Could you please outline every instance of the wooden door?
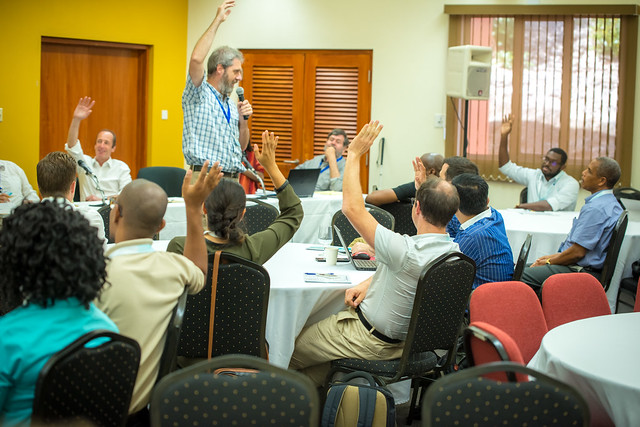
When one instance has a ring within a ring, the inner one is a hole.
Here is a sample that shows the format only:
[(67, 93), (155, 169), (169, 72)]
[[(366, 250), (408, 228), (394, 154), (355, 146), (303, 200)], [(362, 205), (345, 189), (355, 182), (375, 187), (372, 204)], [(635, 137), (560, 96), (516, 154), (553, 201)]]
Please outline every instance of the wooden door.
[(112, 156), (127, 163), (131, 169), (132, 178), (136, 178), (138, 169), (146, 167), (148, 46), (42, 37), (41, 49), (40, 158), (52, 151), (63, 151), (74, 109), (80, 97), (89, 96), (96, 101), (92, 114), (81, 123), (79, 137), (85, 154), (93, 156), (95, 140), (98, 132), (106, 128), (114, 131), (116, 135), (116, 150)]
[[(243, 50), (245, 56), (243, 85), (246, 96), (252, 103), (254, 111), (250, 124), (252, 142), (259, 141), (261, 132), (266, 129), (272, 130), (281, 136), (277, 156), (278, 162), (286, 176), (290, 169), (322, 152), (328, 133), (335, 128), (343, 128), (352, 140), (361, 127), (370, 120), (371, 92), (371, 73), (372, 51), (361, 51)], [(366, 193), (368, 186), (368, 158), (362, 161), (361, 182)]]

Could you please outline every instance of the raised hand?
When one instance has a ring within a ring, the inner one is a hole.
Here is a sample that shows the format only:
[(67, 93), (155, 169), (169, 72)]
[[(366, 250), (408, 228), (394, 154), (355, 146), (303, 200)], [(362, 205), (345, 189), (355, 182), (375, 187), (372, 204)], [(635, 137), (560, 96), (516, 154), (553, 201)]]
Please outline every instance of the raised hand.
[(426, 180), (426, 169), (420, 158), (416, 157), (412, 162), (415, 174), (414, 179), (415, 187), (417, 191)]
[(501, 128), (501, 135), (506, 135), (510, 134), (512, 130), (513, 120), (512, 116), (513, 115), (509, 114), (503, 117)]
[(74, 111), (73, 117), (82, 120), (86, 119), (92, 112), (92, 108), (96, 102), (91, 98), (85, 96), (79, 100), (78, 104)]
[(215, 19), (221, 22), (225, 21), (231, 12), (231, 8), (235, 6), (235, 0), (226, 0), (218, 7)]
[(275, 133), (265, 130), (262, 134), (262, 153), (257, 144), (254, 144), (254, 151), (256, 159), (265, 167), (268, 165), (275, 165), (276, 163), (275, 154), (277, 146), (278, 141), (278, 137), (273, 134)]
[(218, 162), (215, 162), (207, 173), (209, 162), (208, 160), (203, 163), (201, 172), (194, 184), (190, 184), (192, 171), (188, 170), (185, 175), (182, 188), (182, 194), (186, 206), (191, 206), (199, 208), (201, 205), (211, 192), (218, 184), (222, 178), (223, 174)]
[(367, 152), (381, 131), (383, 127), (377, 120), (364, 125), (364, 126), (358, 134), (349, 145), (349, 155), (361, 156)]

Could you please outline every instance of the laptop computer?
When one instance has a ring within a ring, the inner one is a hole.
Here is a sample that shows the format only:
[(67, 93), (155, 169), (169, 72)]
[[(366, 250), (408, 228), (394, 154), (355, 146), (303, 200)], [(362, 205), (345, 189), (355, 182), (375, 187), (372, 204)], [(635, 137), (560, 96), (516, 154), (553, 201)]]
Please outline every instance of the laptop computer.
[(351, 254), (338, 227), (334, 225), (334, 229), (346, 253), (349, 260), (357, 270), (364, 271), (376, 271), (378, 263), (374, 260), (354, 259)]
[(288, 180), (293, 189), (298, 196), (299, 197), (313, 197), (317, 181), (320, 173), (320, 168), (314, 169), (292, 169), (289, 171)]

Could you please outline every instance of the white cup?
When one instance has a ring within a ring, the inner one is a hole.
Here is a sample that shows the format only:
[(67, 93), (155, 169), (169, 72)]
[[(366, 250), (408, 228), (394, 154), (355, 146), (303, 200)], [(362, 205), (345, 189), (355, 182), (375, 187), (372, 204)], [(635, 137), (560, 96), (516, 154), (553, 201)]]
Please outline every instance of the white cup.
[(327, 265), (336, 265), (337, 261), (338, 249), (337, 247), (326, 247), (324, 251)]

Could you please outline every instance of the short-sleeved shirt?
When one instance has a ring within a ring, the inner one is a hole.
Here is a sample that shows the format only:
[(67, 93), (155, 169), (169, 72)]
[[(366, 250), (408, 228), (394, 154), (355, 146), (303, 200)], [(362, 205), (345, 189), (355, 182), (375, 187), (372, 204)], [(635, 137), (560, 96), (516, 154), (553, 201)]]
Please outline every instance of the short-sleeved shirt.
[(415, 197), (416, 191), (415, 184), (412, 180), (411, 182), (397, 186), (391, 190), (396, 194), (396, 196), (399, 202), (410, 202), (410, 199)]
[(325, 155), (319, 155), (309, 160), (296, 167), (296, 169), (314, 169), (319, 168), (321, 171), (315, 189), (317, 191), (325, 191), (329, 190), (334, 191), (342, 191), (342, 184), (346, 159), (341, 155), (337, 160), (337, 165), (340, 175), (339, 177), (333, 178), (330, 177), (330, 172), (329, 165), (325, 160)]
[(511, 280), (514, 272), (513, 255), (508, 239), (503, 219), (500, 213), (492, 208), (490, 208), (470, 219), (461, 225), (454, 240), (460, 247), (461, 252), (473, 259), (476, 264), (476, 273), (473, 288), (485, 283)]
[[(65, 143), (65, 149), (76, 161), (83, 160), (91, 169), (98, 179), (98, 182), (106, 197), (118, 195), (126, 185), (132, 181), (130, 168), (125, 162), (111, 158), (101, 165), (98, 161), (83, 153), (80, 141), (79, 141), (71, 148)], [(88, 175), (84, 169), (78, 166), (77, 169), (81, 200), (85, 201), (88, 196), (94, 195), (102, 198), (102, 194), (98, 189), (93, 179)]]
[(24, 171), (19, 166), (12, 162), (4, 160), (0, 160), (0, 187), (3, 193), (11, 194), (9, 203), (14, 206), (21, 204), (24, 199), (26, 199), (32, 202), (38, 202), (40, 199), (28, 180)]
[(0, 425), (5, 426), (29, 425), (31, 416), (36, 383), (40, 372), (51, 356), (64, 348), (80, 337), (93, 330), (104, 329), (119, 332), (114, 322), (92, 304), (87, 309), (74, 297), (66, 300), (56, 300), (54, 304), (45, 308), (36, 304), (19, 307), (0, 317), (0, 391)]
[(499, 168), (500, 172), (522, 185), (528, 186), (527, 197), (529, 203), (545, 200), (551, 206), (553, 211), (572, 211), (575, 209), (579, 188), (579, 184), (574, 178), (562, 171), (548, 181), (540, 169), (534, 169), (522, 167), (510, 161)]
[(585, 204), (580, 211), (578, 217), (574, 219), (572, 227), (566, 239), (559, 247), (559, 252), (564, 251), (575, 243), (587, 249), (585, 256), (576, 263), (580, 266), (599, 269), (603, 267), (606, 256), (606, 251), (614, 228), (623, 210), (613, 194), (613, 190), (601, 190), (584, 199)]
[(184, 115), (182, 144), (185, 161), (190, 165), (203, 165), (206, 160), (213, 162), (219, 161), (223, 172), (241, 172), (245, 170), (241, 163), (242, 151), (239, 139), (239, 113), (236, 104), (228, 97), (223, 97), (206, 79), (205, 74), (202, 82), (197, 88), (193, 83), (190, 76), (187, 76), (187, 81), (182, 97), (182, 106)]
[(388, 337), (401, 340), (405, 339), (407, 334), (417, 285), (421, 272), (428, 263), (443, 254), (459, 250), (458, 244), (452, 241), (447, 234), (437, 234), (433, 233), (411, 236), (395, 233), (378, 224), (376, 229), (375, 238), (376, 260), (380, 263), (373, 277), (365, 298), (360, 305), (361, 310), (372, 326)]

